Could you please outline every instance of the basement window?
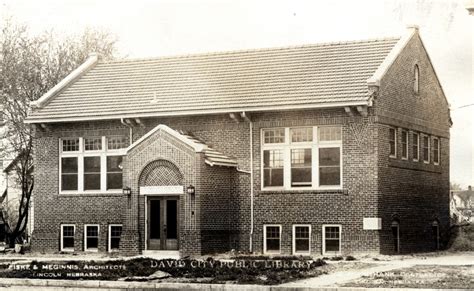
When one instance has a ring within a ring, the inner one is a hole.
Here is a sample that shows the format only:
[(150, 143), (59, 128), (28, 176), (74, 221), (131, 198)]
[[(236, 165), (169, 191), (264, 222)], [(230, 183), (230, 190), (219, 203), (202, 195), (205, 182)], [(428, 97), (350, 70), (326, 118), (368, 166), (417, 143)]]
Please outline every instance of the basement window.
[(296, 255), (309, 255), (310, 253), (311, 239), (311, 226), (309, 225), (293, 225), (293, 254)]
[(281, 225), (264, 225), (264, 253), (267, 254), (280, 254), (281, 252)]
[(108, 240), (109, 252), (118, 251), (120, 246), (120, 243), (122, 231), (122, 225), (118, 224), (113, 224), (115, 225), (109, 225), (109, 235)]
[(99, 225), (85, 225), (84, 250), (87, 251), (93, 251), (97, 252), (98, 250), (99, 236)]
[(70, 224), (65, 224), (61, 225), (61, 239), (60, 250), (66, 252), (73, 252), (74, 250), (75, 227), (75, 226), (76, 225)]
[(341, 250), (341, 225), (323, 225), (322, 233), (323, 235), (322, 241), (323, 251), (322, 249), (323, 255), (335, 255), (340, 254)]

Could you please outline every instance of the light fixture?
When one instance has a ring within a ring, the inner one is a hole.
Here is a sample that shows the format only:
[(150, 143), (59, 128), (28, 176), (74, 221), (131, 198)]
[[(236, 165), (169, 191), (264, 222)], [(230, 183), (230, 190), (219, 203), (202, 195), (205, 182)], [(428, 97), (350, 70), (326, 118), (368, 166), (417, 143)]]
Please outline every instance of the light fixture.
[(131, 188), (129, 187), (125, 187), (121, 190), (123, 191), (123, 195), (125, 195), (130, 196), (131, 194)]
[(189, 185), (186, 189), (187, 193), (190, 195), (194, 195), (195, 193), (195, 187), (191, 185)]

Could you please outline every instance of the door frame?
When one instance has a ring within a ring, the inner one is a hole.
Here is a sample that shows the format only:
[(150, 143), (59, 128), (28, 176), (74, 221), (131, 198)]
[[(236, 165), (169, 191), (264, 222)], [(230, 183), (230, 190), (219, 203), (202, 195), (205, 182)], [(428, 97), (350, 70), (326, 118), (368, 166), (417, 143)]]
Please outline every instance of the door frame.
[[(161, 194), (157, 195), (143, 195), (145, 198), (145, 216), (144, 231), (145, 237), (144, 235), (145, 246), (144, 250), (146, 251), (149, 250), (149, 200), (177, 200), (177, 208), (176, 212), (177, 218), (177, 239), (178, 251), (180, 248), (180, 218), (179, 220), (180, 214), (180, 195), (172, 194), (166, 195)], [(153, 251), (170, 251), (168, 250), (150, 250)]]

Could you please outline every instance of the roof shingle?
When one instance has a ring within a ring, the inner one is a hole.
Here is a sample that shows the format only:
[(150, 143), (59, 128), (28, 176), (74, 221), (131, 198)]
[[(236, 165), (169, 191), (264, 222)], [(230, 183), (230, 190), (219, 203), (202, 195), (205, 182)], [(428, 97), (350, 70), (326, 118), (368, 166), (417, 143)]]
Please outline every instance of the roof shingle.
[(30, 122), (106, 119), (121, 117), (134, 117), (196, 114), (243, 111), (258, 111), (270, 107), (275, 109), (296, 106), (330, 106), (335, 104), (365, 102), (369, 99), (367, 82), (395, 45), (399, 38), (377, 40), (311, 45), (306, 46), (204, 54), (175, 57), (104, 62), (99, 61), (95, 66), (49, 100), (44, 106), (34, 109), (28, 118)]

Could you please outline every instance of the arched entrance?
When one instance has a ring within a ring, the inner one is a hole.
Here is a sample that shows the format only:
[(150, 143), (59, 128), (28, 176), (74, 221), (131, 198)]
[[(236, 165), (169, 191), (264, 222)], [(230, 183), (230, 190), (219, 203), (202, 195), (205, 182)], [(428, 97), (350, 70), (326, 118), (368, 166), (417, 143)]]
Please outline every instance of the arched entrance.
[(171, 162), (164, 160), (158, 160), (150, 163), (144, 168), (140, 176), (139, 181), (141, 195), (145, 195), (145, 219), (146, 249), (151, 250), (179, 250), (179, 203), (180, 197), (183, 193), (183, 176), (178, 168)]

